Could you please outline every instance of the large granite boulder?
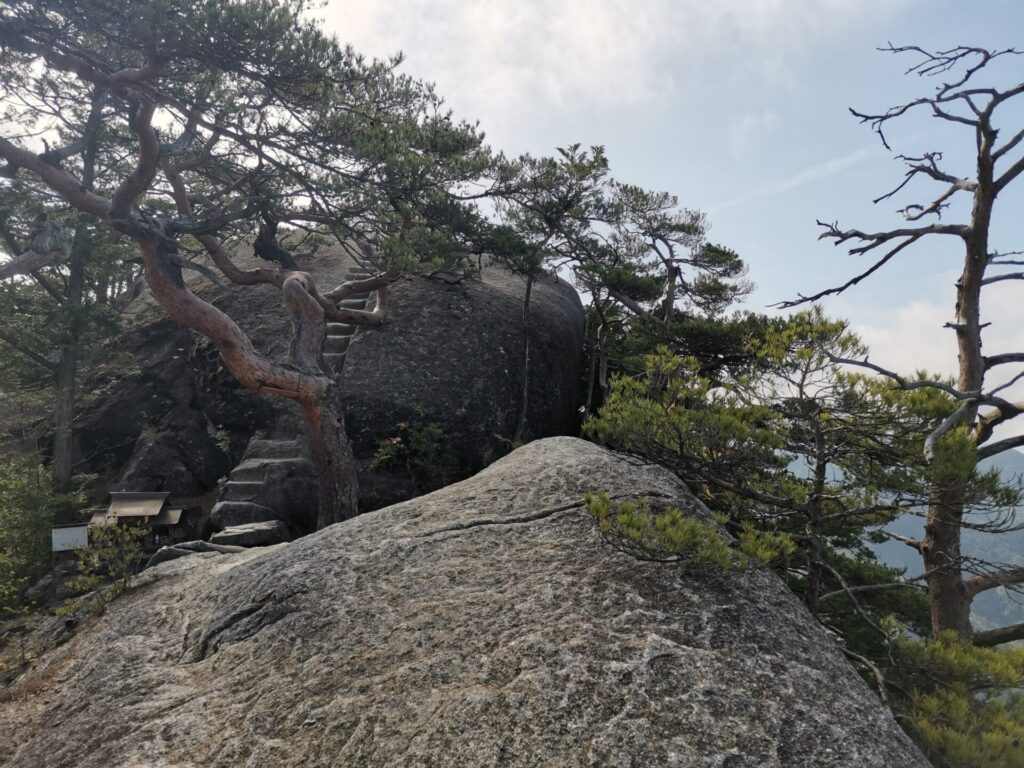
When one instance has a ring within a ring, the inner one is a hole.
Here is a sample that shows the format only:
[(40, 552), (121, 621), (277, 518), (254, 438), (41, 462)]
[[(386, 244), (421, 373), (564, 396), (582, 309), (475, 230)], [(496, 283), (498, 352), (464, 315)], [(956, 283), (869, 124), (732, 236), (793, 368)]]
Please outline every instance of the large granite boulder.
[(604, 544), (580, 499), (584, 491), (603, 490), (620, 499), (646, 495), (704, 517), (708, 512), (672, 474), (569, 437), (529, 443), (474, 477), (440, 491), (341, 523), (289, 544), (232, 555), (197, 554), (155, 567), (156, 580), (114, 601), (105, 614), (41, 660), (0, 697), (0, 763), (15, 768), (44, 765), (89, 767), (286, 766), (654, 766), (926, 768), (926, 762), (827, 634), (771, 571), (720, 573), (638, 561)]
[[(341, 382), (345, 392), (347, 428), (357, 455), (369, 455), (399, 422), (438, 424), (450, 439), (459, 466), (476, 472), (504, 454), (515, 427), (521, 387), (523, 280), (503, 270), (485, 267), (479, 278), (450, 283), (441, 280), (409, 279), (395, 286), (386, 327), (358, 334), (350, 345)], [(577, 292), (560, 279), (548, 278), (535, 284), (531, 301), (531, 361), (527, 437), (532, 438), (576, 433), (579, 422), (584, 319)]]
[[(439, 427), (454, 460), (451, 474), (461, 479), (506, 453), (515, 426), (521, 381), (523, 280), (503, 270), (485, 266), (479, 275), (455, 282), (448, 278), (408, 278), (393, 287), (388, 323), (382, 328), (359, 332), (349, 346), (341, 377), (348, 404), (347, 424), (365, 472), (381, 441), (399, 435), (401, 424)], [(146, 290), (126, 309), (131, 331), (124, 345), (134, 363), (117, 369), (114, 379), (87, 383), (85, 389), (96, 393), (79, 420), (79, 454), (91, 461), (91, 470), (114, 476), (120, 490), (165, 490), (180, 498), (204, 495), (241, 460), (253, 435), (278, 436), (283, 421), (301, 432), (301, 418), (291, 403), (243, 389), (225, 369), (211, 344), (172, 323)], [(551, 277), (536, 284), (532, 297), (530, 399), (527, 423), (530, 438), (571, 433), (577, 431), (584, 325), (582, 307), (575, 291), (563, 281)], [(262, 354), (286, 360), (292, 331), (278, 291), (270, 287), (213, 286), (192, 275), (192, 287), (236, 320)], [(327, 289), (343, 281), (354, 263), (336, 250), (326, 249), (300, 262)], [(367, 509), (413, 494), (406, 471), (382, 480), (379, 467), (367, 481)], [(315, 485), (310, 474), (291, 470), (287, 476), (314, 489), (299, 506), (313, 506), (308, 512), (283, 510), (261, 497), (256, 501), (301, 526), (303, 516), (315, 519)], [(302, 489), (290, 488), (286, 494), (297, 499)]]

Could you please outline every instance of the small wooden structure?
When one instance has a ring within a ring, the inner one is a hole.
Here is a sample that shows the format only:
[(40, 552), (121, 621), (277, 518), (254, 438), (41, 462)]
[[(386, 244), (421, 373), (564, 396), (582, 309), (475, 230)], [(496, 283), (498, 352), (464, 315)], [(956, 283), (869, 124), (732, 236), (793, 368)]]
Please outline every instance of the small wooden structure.
[(146, 526), (147, 532), (142, 544), (144, 551), (153, 550), (165, 545), (197, 538), (197, 526), (202, 510), (171, 505), (168, 492), (112, 492), (109, 508), (94, 510), (88, 523), (65, 526), (54, 526), (52, 532), (53, 552), (67, 552), (83, 548), (88, 545), (88, 529), (114, 524), (118, 525), (139, 524)]

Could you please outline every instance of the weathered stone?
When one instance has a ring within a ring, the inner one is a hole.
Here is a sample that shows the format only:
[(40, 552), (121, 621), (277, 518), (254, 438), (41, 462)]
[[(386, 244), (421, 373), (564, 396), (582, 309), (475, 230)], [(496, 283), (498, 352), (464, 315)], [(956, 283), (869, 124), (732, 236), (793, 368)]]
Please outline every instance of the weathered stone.
[(339, 524), (285, 546), (225, 556), (189, 557), (155, 567), (153, 583), (118, 598), (99, 621), (82, 627), (68, 643), (46, 654), (0, 701), (0, 763), (13, 768), (59, 765), (116, 767), (325, 766), (727, 766), (731, 768), (927, 768), (927, 763), (825, 632), (775, 575), (763, 569), (727, 574), (638, 561), (605, 545), (580, 500), (583, 492), (605, 490), (614, 497), (652, 496), (701, 516), (708, 513), (671, 474), (574, 439), (556, 437), (522, 447), (466, 482)]
[(267, 522), (278, 519), (276, 511), (270, 508), (256, 503), (245, 501), (221, 501), (214, 505), (209, 521), (215, 530), (222, 530), (226, 528), (254, 523)]
[(252, 547), (272, 545), (290, 541), (292, 537), (286, 524), (278, 519), (266, 522), (252, 523), (244, 525), (229, 527), (211, 536), (211, 542), (223, 545), (233, 545), (239, 547)]
[[(438, 424), (446, 434), (460, 466), (476, 472), (507, 451), (507, 441), (513, 434), (520, 400), (522, 345), (522, 304), (525, 285), (520, 278), (500, 269), (485, 267), (479, 278), (452, 284), (437, 280), (407, 279), (394, 287), (386, 327), (356, 335), (349, 348), (342, 383), (346, 405), (346, 424), (357, 456), (372, 455), (381, 439), (391, 436), (397, 423)], [(584, 326), (582, 308), (576, 292), (564, 282), (551, 277), (535, 284), (531, 306), (531, 359), (528, 431), (531, 438), (575, 433), (578, 427)]]
[(144, 570), (168, 561), (201, 553), (231, 554), (243, 551), (245, 547), (236, 545), (218, 544), (205, 541), (197, 540), (162, 547), (150, 557), (145, 566)]
[(74, 559), (69, 558), (55, 562), (52, 569), (24, 592), (23, 599), (28, 603), (46, 609), (52, 608), (67, 599), (75, 595), (75, 590), (67, 586), (67, 582), (73, 579), (77, 574), (77, 565)]
[(118, 490), (133, 491), (172, 491), (178, 498), (198, 495), (230, 470), (230, 464), (225, 456), (217, 447), (207, 433), (205, 423), (197, 419), (195, 413), (177, 409), (163, 420), (162, 428), (146, 427), (140, 435), (117, 484)]
[(300, 440), (273, 440), (261, 438), (251, 440), (240, 464), (235, 467), (221, 493), (220, 502), (250, 502), (275, 512), (269, 517), (262, 515), (261, 520), (284, 519), (293, 529), (308, 532), (315, 529), (318, 505), (318, 486), (312, 465), (307, 457), (304, 443)]

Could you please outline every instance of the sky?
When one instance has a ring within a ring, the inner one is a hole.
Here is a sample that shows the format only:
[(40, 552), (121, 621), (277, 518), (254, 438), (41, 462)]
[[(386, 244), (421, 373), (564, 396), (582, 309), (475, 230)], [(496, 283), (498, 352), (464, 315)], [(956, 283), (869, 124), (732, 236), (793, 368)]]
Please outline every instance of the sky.
[[(604, 145), (616, 179), (676, 194), (684, 207), (705, 210), (711, 223), (711, 239), (736, 250), (745, 260), (757, 289), (743, 307), (765, 312), (771, 304), (839, 284), (868, 264), (819, 239), (818, 219), (871, 231), (904, 225), (896, 209), (942, 190), (923, 183), (896, 201), (870, 202), (902, 181), (902, 165), (848, 109), (876, 111), (931, 92), (937, 83), (904, 73), (916, 60), (876, 51), (888, 42), (941, 49), (959, 45), (1024, 48), (1024, 2), (1017, 0), (579, 0), (329, 0), (320, 15), (338, 38), (370, 57), (405, 53), (404, 72), (434, 82), (458, 117), (479, 122), (491, 145), (509, 154), (549, 155), (566, 144)], [(948, 375), (956, 366), (953, 333), (941, 327), (952, 315), (959, 252), (953, 239), (932, 238), (847, 293), (823, 303), (830, 315), (847, 318), (872, 349), (872, 362), (905, 372), (921, 367)], [(923, 116), (894, 127), (889, 136), (895, 154), (943, 150), (951, 172), (971, 174), (972, 130)], [(992, 287), (984, 299), (985, 354), (1024, 350), (1024, 309), (1019, 282)], [(1024, 249), (1024, 180), (998, 203), (993, 244), (1001, 251)], [(1000, 83), (1019, 82), (1024, 74), (1024, 56), (1011, 59), (995, 73)], [(1007, 112), (1007, 129), (1024, 126), (1024, 108)], [(953, 208), (943, 220), (961, 220), (967, 211)]]

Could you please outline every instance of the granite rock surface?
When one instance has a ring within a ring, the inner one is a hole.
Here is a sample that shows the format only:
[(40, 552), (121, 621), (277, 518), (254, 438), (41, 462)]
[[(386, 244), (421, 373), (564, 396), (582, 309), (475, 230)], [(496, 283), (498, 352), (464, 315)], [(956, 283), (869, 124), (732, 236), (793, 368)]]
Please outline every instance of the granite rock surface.
[(738, 768), (927, 767), (927, 763), (834, 643), (775, 575), (765, 569), (725, 573), (637, 561), (603, 542), (580, 498), (587, 491), (606, 491), (614, 498), (652, 497), (702, 517), (709, 513), (672, 474), (573, 438), (550, 438), (519, 448), (467, 481), (336, 525), (290, 543), (233, 554), (204, 553), (155, 566), (156, 581), (117, 599), (102, 617), (82, 624), (68, 642), (47, 654), (0, 697), (0, 764), (14, 768), (49, 766), (103, 767), (338, 766), (669, 766)]

